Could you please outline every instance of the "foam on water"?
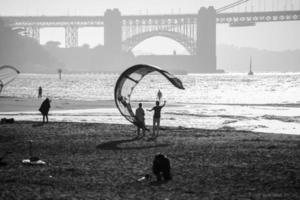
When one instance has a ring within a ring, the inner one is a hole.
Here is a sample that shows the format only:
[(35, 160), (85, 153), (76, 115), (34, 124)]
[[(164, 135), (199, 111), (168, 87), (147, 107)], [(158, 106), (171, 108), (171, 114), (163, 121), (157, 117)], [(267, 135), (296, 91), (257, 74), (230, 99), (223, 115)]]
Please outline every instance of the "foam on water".
[[(300, 134), (300, 73), (276, 73), (272, 74), (257, 74), (254, 76), (248, 76), (244, 74), (218, 74), (212, 75), (204, 74), (182, 75), (179, 76), (187, 90), (179, 90), (173, 87), (166, 79), (161, 76), (157, 75), (148, 76), (136, 87), (132, 96), (132, 101), (137, 102), (154, 102), (159, 88), (163, 93), (163, 99), (167, 99), (167, 106), (163, 109), (162, 116), (162, 125), (191, 127), (215, 129), (230, 128), (241, 130), (247, 130), (268, 132)], [(44, 95), (49, 96), (52, 100), (59, 99), (84, 100), (113, 100), (113, 95), (115, 83), (118, 77), (116, 74), (69, 74), (63, 75), (62, 80), (58, 80), (58, 75), (22, 74), (13, 82), (4, 89), (2, 95), (29, 98), (37, 98), (37, 86), (42, 86)], [(102, 108), (104, 109), (94, 109), (63, 111), (51, 111), (50, 119), (58, 121), (94, 122), (109, 123), (127, 123), (114, 107), (114, 109)], [(40, 120), (41, 118), (38, 112), (21, 112), (16, 113), (0, 113), (0, 117), (9, 116), (24, 120)], [(152, 121), (152, 113), (147, 112), (146, 123), (151, 125)]]

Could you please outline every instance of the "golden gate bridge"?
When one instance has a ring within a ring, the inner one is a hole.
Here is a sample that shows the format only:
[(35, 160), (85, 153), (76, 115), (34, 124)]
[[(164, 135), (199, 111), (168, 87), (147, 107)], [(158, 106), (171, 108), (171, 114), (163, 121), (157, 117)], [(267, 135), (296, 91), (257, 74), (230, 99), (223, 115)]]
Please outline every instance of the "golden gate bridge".
[(149, 38), (156, 36), (162, 36), (172, 39), (176, 41), (186, 48), (189, 53), (198, 61), (199, 66), (207, 72), (212, 72), (216, 71), (216, 28), (217, 24), (227, 24), (232, 27), (237, 27), (254, 26), (258, 23), (296, 21), (300, 20), (300, 0), (240, 0), (216, 9), (213, 6), (200, 8), (198, 13), (192, 14), (143, 15), (122, 15), (118, 9), (110, 9), (106, 10), (103, 16), (2, 16), (1, 19), (9, 26), (13, 29), (20, 29), (24, 30), (22, 34), (40, 41), (40, 29), (48, 27), (63, 27), (65, 30), (65, 48), (71, 48), (78, 47), (78, 29), (86, 27), (103, 27), (104, 31), (104, 47), (114, 54), (118, 54), (122, 51), (131, 51), (136, 45)]

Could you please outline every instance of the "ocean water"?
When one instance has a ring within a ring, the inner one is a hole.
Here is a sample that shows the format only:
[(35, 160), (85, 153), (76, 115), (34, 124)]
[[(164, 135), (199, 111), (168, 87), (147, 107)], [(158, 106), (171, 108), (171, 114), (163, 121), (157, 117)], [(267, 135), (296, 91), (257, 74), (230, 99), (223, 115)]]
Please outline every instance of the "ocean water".
[[(157, 74), (149, 75), (145, 77), (135, 89), (131, 98), (132, 102), (154, 102), (159, 88), (163, 94), (163, 100), (167, 100), (167, 105), (162, 111), (162, 119), (161, 124), (167, 126), (173, 126), (192, 127), (210, 129), (226, 129), (247, 130), (265, 132), (295, 134), (300, 134), (300, 73), (263, 73), (250, 76), (243, 74), (226, 73), (228, 74), (200, 74), (178, 75), (186, 89), (180, 90), (174, 87), (163, 77)], [(113, 100), (114, 96), (114, 89), (118, 74), (85, 73), (83, 74), (63, 74), (61, 81), (56, 74), (21, 74), (3, 90), (1, 96), (11, 96), (27, 98), (36, 98), (38, 85), (43, 87), (43, 95), (50, 97), (54, 101), (58, 99), (94, 101), (95, 100)], [(129, 123), (121, 116), (116, 108), (100, 108), (98, 109), (72, 110), (51, 111), (50, 120), (61, 121), (120, 123)], [(36, 112), (12, 112), (10, 113), (0, 113), (0, 116), (12, 116), (17, 119), (28, 120), (40, 120), (40, 115)], [(152, 120), (152, 113), (146, 112), (146, 123), (151, 126)]]

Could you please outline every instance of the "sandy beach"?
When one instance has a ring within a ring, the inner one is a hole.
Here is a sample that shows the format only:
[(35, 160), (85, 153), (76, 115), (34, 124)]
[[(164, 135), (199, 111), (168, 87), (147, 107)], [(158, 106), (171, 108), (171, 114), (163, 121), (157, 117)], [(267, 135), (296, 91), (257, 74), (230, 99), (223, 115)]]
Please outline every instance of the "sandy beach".
[[(164, 127), (157, 141), (135, 140), (135, 129), (132, 125), (77, 123), (63, 123), (53, 122), (43, 125), (36, 122), (28, 122), (23, 121), (12, 124), (0, 124), (0, 153), (7, 151), (12, 151), (4, 160), (8, 165), (0, 167), (0, 199), (171, 199), (285, 199), (300, 199), (300, 136), (248, 132), (242, 131), (193, 129)], [(136, 181), (145, 174), (151, 174), (151, 166), (153, 158), (159, 152), (167, 155), (171, 163), (173, 179), (166, 183), (157, 183), (152, 175), (152, 180), (141, 182)], [(22, 159), (29, 158), (29, 140), (33, 140), (33, 154), (47, 163), (43, 166), (28, 166), (21, 163)]]

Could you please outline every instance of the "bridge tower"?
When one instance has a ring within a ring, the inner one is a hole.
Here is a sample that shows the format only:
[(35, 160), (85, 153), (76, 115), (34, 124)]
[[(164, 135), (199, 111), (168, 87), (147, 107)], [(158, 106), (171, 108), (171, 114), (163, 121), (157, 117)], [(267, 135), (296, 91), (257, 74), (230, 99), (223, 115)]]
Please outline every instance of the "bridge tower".
[(78, 47), (78, 27), (76, 26), (66, 26), (65, 29), (65, 47), (68, 48), (74, 47)]
[(32, 38), (39, 42), (40, 42), (40, 28), (37, 26), (31, 26), (24, 29), (26, 30), (25, 33), (27, 36)]
[(197, 33), (196, 54), (200, 69), (204, 72), (215, 72), (216, 70), (216, 17), (217, 17), (215, 8), (211, 6), (207, 8), (203, 7), (199, 10), (197, 18)]
[(119, 10), (117, 9), (109, 9), (105, 11), (104, 16), (104, 46), (108, 52), (112, 55), (120, 55), (121, 51), (122, 37), (122, 23), (121, 14)]

